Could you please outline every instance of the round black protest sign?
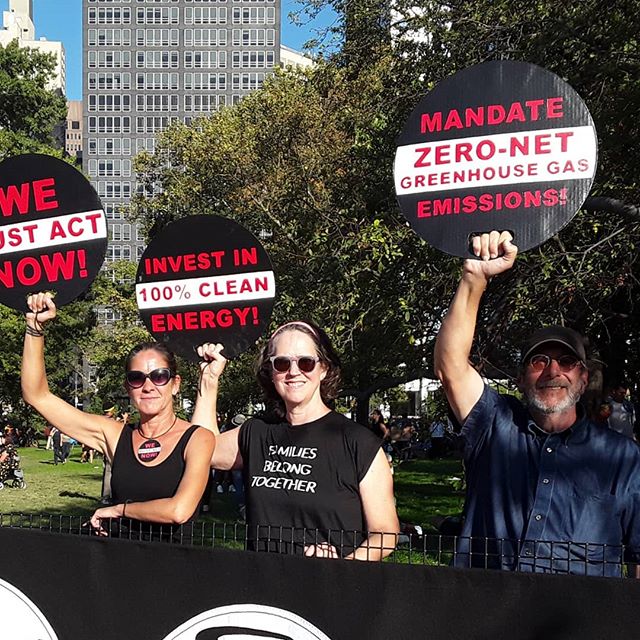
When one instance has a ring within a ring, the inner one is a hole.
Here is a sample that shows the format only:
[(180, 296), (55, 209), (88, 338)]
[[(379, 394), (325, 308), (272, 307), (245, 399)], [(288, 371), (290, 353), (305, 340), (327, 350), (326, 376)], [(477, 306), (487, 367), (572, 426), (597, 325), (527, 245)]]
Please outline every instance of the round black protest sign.
[(69, 302), (88, 289), (102, 265), (107, 245), (107, 229), (106, 218), (97, 194), (87, 179), (77, 170), (67, 163), (54, 157), (37, 154), (26, 154), (5, 159), (0, 165), (0, 302), (19, 311), (27, 311), (26, 298), (28, 294), (43, 291), (55, 291), (55, 302), (59, 306)]
[(137, 270), (136, 299), (141, 316), (148, 329), (158, 341), (166, 342), (171, 349), (189, 359), (198, 360), (196, 346), (207, 342), (224, 344), (224, 356), (231, 359), (251, 347), (263, 333), (270, 319), (275, 296), (275, 278), (268, 255), (258, 240), (247, 230), (236, 222), (218, 216), (198, 215), (184, 218), (169, 225), (150, 243), (143, 255)]
[(532, 64), (512, 61), (492, 61), (468, 68), (443, 80), (422, 100), (411, 114), (398, 141), (394, 167), (395, 188), (401, 210), (415, 231), (436, 248), (451, 254), (464, 257), (469, 255), (469, 240), (472, 235), (494, 229), (511, 231), (519, 248), (524, 251), (538, 245), (555, 234), (571, 220), (588, 195), (596, 172), (597, 140), (594, 125), (586, 105), (572, 88), (556, 75)]

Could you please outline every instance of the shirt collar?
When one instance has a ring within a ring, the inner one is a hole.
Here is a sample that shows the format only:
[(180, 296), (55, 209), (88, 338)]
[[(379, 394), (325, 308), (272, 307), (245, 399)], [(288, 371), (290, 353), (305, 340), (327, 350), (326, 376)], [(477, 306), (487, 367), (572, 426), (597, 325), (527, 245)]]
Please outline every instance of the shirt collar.
[(530, 433), (537, 437), (546, 437), (552, 435), (559, 435), (564, 445), (568, 443), (570, 439), (575, 440), (575, 438), (584, 432), (585, 423), (587, 422), (586, 412), (584, 407), (581, 402), (578, 402), (576, 406), (576, 421), (568, 428), (561, 432), (554, 434), (545, 431), (537, 425), (531, 416), (527, 414), (527, 428)]

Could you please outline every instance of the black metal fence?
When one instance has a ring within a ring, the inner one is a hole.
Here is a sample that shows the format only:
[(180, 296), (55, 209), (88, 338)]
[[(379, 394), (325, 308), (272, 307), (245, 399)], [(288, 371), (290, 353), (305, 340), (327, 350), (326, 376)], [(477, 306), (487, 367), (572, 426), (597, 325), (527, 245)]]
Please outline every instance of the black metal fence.
[[(514, 570), (520, 571), (616, 577), (625, 575), (625, 550), (623, 546), (570, 542), (499, 540), (472, 538), (423, 532), (419, 526), (408, 532), (374, 537), (358, 552), (369, 559), (395, 563)], [(98, 535), (128, 540), (160, 542), (206, 548), (260, 551), (291, 554), (348, 557), (354, 550), (354, 541), (364, 537), (362, 533), (272, 526), (249, 526), (243, 523), (219, 523), (199, 521), (180, 526), (152, 524), (118, 518), (104, 524), (101, 531), (91, 528), (86, 516), (75, 516), (44, 514), (0, 514), (0, 527), (36, 530), (67, 535)]]

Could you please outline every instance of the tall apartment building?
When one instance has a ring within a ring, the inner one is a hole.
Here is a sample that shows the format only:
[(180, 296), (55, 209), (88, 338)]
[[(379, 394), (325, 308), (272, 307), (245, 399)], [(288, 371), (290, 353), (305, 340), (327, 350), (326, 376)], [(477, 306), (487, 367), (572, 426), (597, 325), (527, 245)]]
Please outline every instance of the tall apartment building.
[(83, 0), (83, 167), (100, 195), (110, 222), (111, 237), (106, 261), (138, 260), (144, 249), (142, 233), (125, 219), (126, 208), (137, 188), (132, 162), (135, 155), (142, 150), (153, 151), (157, 134), (175, 121), (189, 122), (194, 118), (214, 112), (224, 105), (234, 104), (250, 91), (260, 87), (266, 77), (279, 62), (280, 42), (280, 0)]
[(35, 36), (35, 26), (33, 20), (33, 0), (9, 0), (9, 11), (3, 11), (3, 27), (0, 31), (0, 46), (5, 46), (16, 39), (20, 47), (35, 49), (43, 53), (54, 54), (56, 64), (53, 77), (48, 84), (48, 89), (57, 90), (64, 96), (66, 92), (66, 70), (65, 51), (61, 42), (47, 40), (43, 37), (37, 40)]

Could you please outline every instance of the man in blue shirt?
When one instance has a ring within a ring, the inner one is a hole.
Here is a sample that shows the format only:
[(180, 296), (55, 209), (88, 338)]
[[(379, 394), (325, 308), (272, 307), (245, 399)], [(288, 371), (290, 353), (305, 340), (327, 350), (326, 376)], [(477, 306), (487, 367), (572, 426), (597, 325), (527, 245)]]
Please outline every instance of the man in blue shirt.
[(640, 562), (640, 450), (634, 442), (588, 420), (578, 402), (588, 383), (585, 343), (578, 333), (564, 327), (547, 327), (534, 333), (523, 349), (518, 382), (525, 404), (513, 397), (500, 395), (488, 387), (469, 362), (478, 309), (489, 279), (513, 267), (517, 252), (508, 232), (492, 232), (473, 239), (473, 251), (480, 260), (466, 259), (458, 289), (438, 335), (435, 352), (435, 369), (443, 385), (453, 414), (462, 426), (468, 485), (462, 533), (456, 549), (455, 566), (477, 566), (520, 571), (620, 576), (623, 562)]

